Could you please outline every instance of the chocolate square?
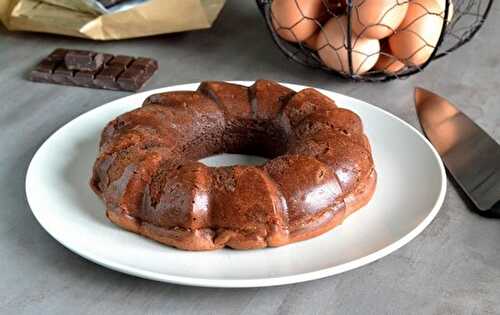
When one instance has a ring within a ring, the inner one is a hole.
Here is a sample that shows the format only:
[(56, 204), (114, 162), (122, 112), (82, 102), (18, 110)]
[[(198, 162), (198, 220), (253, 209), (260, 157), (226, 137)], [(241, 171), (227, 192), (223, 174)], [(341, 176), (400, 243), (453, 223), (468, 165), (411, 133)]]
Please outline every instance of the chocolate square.
[(103, 67), (102, 71), (97, 74), (94, 80), (95, 85), (105, 89), (118, 90), (120, 90), (120, 87), (117, 82), (117, 77), (123, 72), (123, 68), (114, 66), (108, 66), (104, 68)]
[(105, 64), (106, 65), (112, 58), (113, 60), (113, 55), (105, 53), (103, 55), (103, 64)]
[(88, 71), (79, 71), (75, 73), (73, 81), (76, 85), (86, 87), (99, 87), (94, 84), (95, 74), (98, 72)]
[(118, 55), (106, 63), (108, 64), (106, 65), (116, 67), (120, 67), (123, 69), (127, 68), (130, 63), (134, 60), (133, 58), (129, 56)]
[(135, 59), (129, 67), (133, 68), (131, 67), (142, 69), (148, 71), (156, 71), (158, 68), (158, 64), (156, 60), (149, 58), (140, 57), (136, 59)]
[(38, 82), (43, 82), (52, 81), (51, 76), (53, 72), (57, 66), (57, 63), (47, 58), (45, 58), (37, 65), (35, 69), (31, 71), (30, 76), (30, 80)]
[(55, 83), (66, 85), (73, 85), (73, 81), (74, 71), (72, 70), (67, 69), (64, 65), (60, 64), (54, 71), (52, 77), (52, 81)]
[(132, 67), (125, 70), (120, 76), (117, 81), (120, 87), (124, 90), (132, 91), (136, 91), (140, 89), (147, 81), (147, 75), (146, 70), (134, 67)]

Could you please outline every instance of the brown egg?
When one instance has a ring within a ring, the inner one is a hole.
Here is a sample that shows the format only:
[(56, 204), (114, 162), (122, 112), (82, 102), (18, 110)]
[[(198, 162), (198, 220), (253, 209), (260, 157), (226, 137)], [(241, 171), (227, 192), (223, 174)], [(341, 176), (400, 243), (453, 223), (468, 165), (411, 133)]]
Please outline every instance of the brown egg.
[(378, 61), (374, 67), (374, 69), (385, 72), (385, 73), (390, 74), (396, 74), (400, 71), (405, 67), (405, 64), (400, 61), (392, 55), (390, 56), (383, 54), (381, 54), (378, 60)]
[(298, 42), (303, 41), (310, 37), (319, 27), (319, 23), (317, 20), (324, 12), (324, 6), (322, 0), (273, 0), (271, 7), (273, 26), (279, 36), (286, 40), (293, 42)]
[[(322, 0), (323, 7), (323, 11), (321, 15), (317, 19), (320, 25), (324, 25), (328, 20), (335, 16), (340, 16), (346, 12), (347, 6), (346, 0)], [(303, 45), (311, 49), (316, 50), (317, 46), (319, 31), (318, 29), (314, 34), (310, 36), (306, 39), (302, 41)]]
[(412, 0), (409, 5), (408, 13), (395, 34), (389, 37), (389, 45), (391, 50), (395, 56), (404, 62), (411, 65), (421, 65), (427, 61), (433, 52), (436, 45), (439, 39), (443, 25), (442, 10), (439, 5), (435, 0)]
[(362, 37), (366, 37), (379, 39), (392, 35), (404, 19), (408, 9), (408, 1), (396, 0), (352, 0), (353, 5), (351, 17), (352, 28), (355, 33)]
[[(319, 55), (324, 64), (333, 69), (345, 73), (349, 73), (349, 66), (347, 46), (347, 19), (345, 15), (340, 17), (335, 17), (329, 20), (322, 29), (318, 37), (318, 41), (317, 46)], [(372, 39), (359, 37), (353, 33), (351, 36), (352, 54), (352, 62), (353, 74), (361, 74), (366, 72), (372, 68), (378, 60), (380, 48), (380, 42), (376, 39)]]
[(391, 51), (386, 40), (381, 43), (381, 52), (378, 60), (374, 67), (375, 70), (383, 71), (388, 74), (395, 74), (405, 68), (405, 64), (395, 57)]
[(319, 33), (318, 31), (311, 36), (302, 42), (303, 45), (311, 49), (316, 50), (317, 50), (317, 46)]

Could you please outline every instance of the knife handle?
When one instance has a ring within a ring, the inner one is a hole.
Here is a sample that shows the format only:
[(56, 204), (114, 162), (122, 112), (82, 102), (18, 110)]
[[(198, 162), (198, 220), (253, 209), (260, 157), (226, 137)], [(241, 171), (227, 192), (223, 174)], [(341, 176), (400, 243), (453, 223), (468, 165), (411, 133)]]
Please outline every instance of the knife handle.
[(492, 205), (494, 206), (489, 210), (486, 212), (491, 212), (495, 214), (496, 214), (496, 216), (500, 217), (500, 199), (496, 204)]
[(470, 210), (484, 217), (491, 218), (500, 218), (500, 199), (490, 208), (486, 210), (479, 209), (465, 192), (456, 181), (447, 171), (448, 177), (453, 186), (455, 187), (457, 192), (461, 198), (465, 203)]
[(475, 212), (484, 217), (491, 218), (500, 218), (500, 199), (498, 202), (493, 205), (490, 209), (486, 210), (481, 210), (474, 206)]

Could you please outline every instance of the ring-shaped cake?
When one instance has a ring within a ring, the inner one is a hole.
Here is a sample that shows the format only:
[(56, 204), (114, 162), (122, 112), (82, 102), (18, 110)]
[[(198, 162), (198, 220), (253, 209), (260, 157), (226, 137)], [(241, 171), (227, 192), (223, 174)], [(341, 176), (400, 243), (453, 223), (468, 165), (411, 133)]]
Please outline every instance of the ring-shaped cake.
[[(105, 201), (107, 217), (120, 227), (170, 246), (186, 250), (212, 250), (226, 246), (237, 249), (250, 249), (280, 246), (314, 237), (330, 230), (370, 200), (376, 185), (376, 175), (368, 139), (364, 134), (361, 119), (352, 111), (337, 107), (334, 101), (314, 89), (306, 89), (296, 92), (273, 81), (259, 80), (249, 87), (223, 82), (202, 82), (197, 91), (179, 91), (156, 94), (147, 98), (142, 107), (121, 115), (107, 125), (101, 135), (100, 151), (94, 165), (91, 187)], [(220, 153), (235, 153), (257, 155), (268, 158), (267, 162), (260, 166), (240, 165), (220, 167), (208, 167), (197, 160)]]

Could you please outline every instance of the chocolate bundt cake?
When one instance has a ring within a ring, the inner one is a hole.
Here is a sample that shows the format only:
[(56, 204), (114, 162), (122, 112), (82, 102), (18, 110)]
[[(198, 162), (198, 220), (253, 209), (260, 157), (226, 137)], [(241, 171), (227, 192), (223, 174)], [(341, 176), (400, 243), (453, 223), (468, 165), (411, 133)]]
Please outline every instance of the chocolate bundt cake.
[[(156, 94), (147, 98), (142, 107), (124, 114), (109, 123), (102, 132), (99, 154), (94, 166), (91, 187), (105, 201), (108, 219), (125, 229), (140, 234), (164, 244), (187, 250), (211, 250), (226, 246), (237, 249), (250, 249), (279, 246), (317, 236), (340, 224), (346, 217), (369, 201), (375, 189), (376, 177), (370, 146), (359, 117), (349, 110), (337, 107), (334, 101), (313, 89), (305, 89), (297, 93), (273, 81), (259, 80), (249, 87), (223, 82), (203, 82), (196, 91), (179, 91)], [(224, 152), (257, 155), (270, 159), (261, 166), (238, 165), (223, 167), (209, 167), (197, 161), (202, 158)]]

